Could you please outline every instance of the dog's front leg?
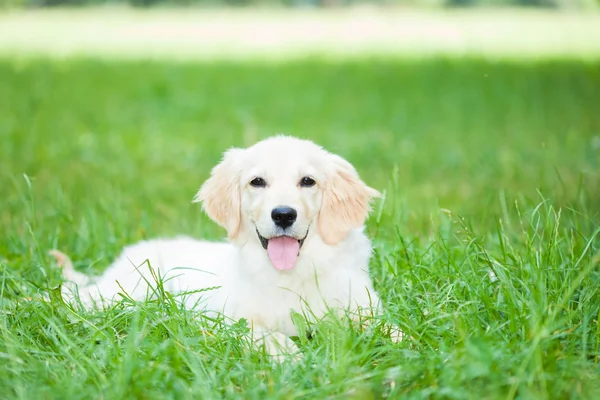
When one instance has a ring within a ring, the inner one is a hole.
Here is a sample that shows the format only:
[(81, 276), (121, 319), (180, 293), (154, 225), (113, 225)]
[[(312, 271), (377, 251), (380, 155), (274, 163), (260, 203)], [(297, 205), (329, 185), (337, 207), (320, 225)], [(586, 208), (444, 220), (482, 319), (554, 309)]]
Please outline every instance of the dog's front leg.
[(357, 305), (355, 309), (351, 311), (351, 318), (355, 326), (359, 326), (363, 331), (372, 332), (375, 326), (383, 322), (383, 332), (389, 336), (390, 340), (394, 343), (398, 343), (403, 340), (404, 334), (400, 327), (385, 320), (381, 321), (380, 319), (384, 314), (384, 310), (383, 305), (379, 297), (375, 293), (371, 292), (368, 297), (368, 301), (364, 300), (362, 305)]
[[(376, 326), (381, 323), (377, 319), (375, 315), (370, 314), (361, 311), (352, 313), (351, 319), (355, 327), (359, 327), (359, 329), (365, 332), (373, 333)], [(398, 343), (402, 341), (404, 335), (402, 330), (397, 326), (389, 322), (385, 321), (382, 328), (384, 334), (389, 335), (390, 340), (394, 343)]]
[(389, 331), (390, 338), (393, 343), (398, 343), (402, 341), (404, 337), (404, 333), (403, 332), (398, 326), (388, 323), (385, 324), (387, 330)]
[(276, 362), (280, 363), (288, 359), (292, 361), (299, 361), (302, 357), (301, 351), (293, 341), (283, 333), (254, 326), (252, 340), (254, 345), (260, 348), (260, 347), (264, 346), (266, 353)]

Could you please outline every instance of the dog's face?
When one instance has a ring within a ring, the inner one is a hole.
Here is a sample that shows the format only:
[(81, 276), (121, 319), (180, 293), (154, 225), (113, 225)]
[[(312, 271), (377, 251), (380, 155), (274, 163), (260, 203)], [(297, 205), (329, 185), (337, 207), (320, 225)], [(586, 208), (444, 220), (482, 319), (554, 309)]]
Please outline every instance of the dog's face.
[(340, 157), (327, 152), (312, 142), (283, 136), (277, 136), (260, 142), (247, 149), (232, 149), (226, 152), (221, 163), (214, 168), (210, 177), (199, 191), (195, 201), (203, 201), (205, 211), (216, 222), (227, 229), (230, 240), (244, 243), (251, 241), (263, 247), (276, 269), (285, 270), (293, 268), (302, 251), (304, 240), (311, 234), (319, 235), (325, 243), (333, 245), (342, 241), (351, 230), (362, 226), (368, 214), (370, 198), (380, 196), (377, 191), (366, 186), (359, 178), (354, 168)]

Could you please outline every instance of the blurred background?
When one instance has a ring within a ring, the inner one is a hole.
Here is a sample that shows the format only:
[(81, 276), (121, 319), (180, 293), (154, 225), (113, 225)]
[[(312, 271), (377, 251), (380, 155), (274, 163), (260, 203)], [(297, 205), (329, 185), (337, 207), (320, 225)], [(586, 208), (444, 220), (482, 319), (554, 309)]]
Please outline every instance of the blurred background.
[(22, 7), (71, 6), (117, 4), (127, 4), (138, 7), (146, 7), (159, 5), (164, 6), (271, 6), (298, 7), (312, 7), (333, 8), (358, 5), (391, 6), (420, 6), (424, 7), (483, 6), (519, 6), (561, 8), (584, 8), (598, 5), (598, 0), (375, 0), (371, 1), (367, 0), (2, 0), (1, 4), (9, 6)]
[(600, 33), (599, 0), (398, 0), (376, 1), (342, 0), (0, 0), (0, 54), (14, 55), (39, 54), (57, 56), (84, 54), (133, 58), (165, 57), (169, 59), (228, 58), (294, 58), (314, 55), (331, 57), (354, 55), (361, 57), (372, 55), (391, 56), (453, 55), (515, 56), (519, 58), (560, 57), (572, 55), (589, 58), (600, 52)]
[[(119, 242), (164, 232), (221, 232), (201, 217), (198, 226), (177, 218), (191, 195), (226, 148), (249, 145), (264, 137), (281, 132), (309, 138), (350, 159), (374, 186), (391, 192), (385, 211), (398, 216), (400, 226), (433, 233), (440, 208), (474, 216), (487, 223), (506, 211), (517, 196), (535, 202), (548, 195), (561, 205), (594, 204), (598, 190), (599, 97), (600, 17), (598, 0), (398, 0), (378, 1), (324, 0), (0, 0), (0, 113), (7, 186), (22, 185), (21, 175), (33, 176), (42, 199), (55, 188), (97, 206), (98, 199), (118, 191), (122, 204), (110, 207), (124, 210), (146, 203), (140, 215), (129, 222), (138, 228), (143, 215), (169, 214), (167, 219), (147, 217), (148, 226), (131, 237), (119, 237)], [(13, 205), (5, 212), (13, 216), (23, 196), (15, 191)], [(55, 217), (56, 199), (42, 202)], [(101, 194), (85, 188), (95, 179)], [(149, 172), (153, 181), (138, 181)]]

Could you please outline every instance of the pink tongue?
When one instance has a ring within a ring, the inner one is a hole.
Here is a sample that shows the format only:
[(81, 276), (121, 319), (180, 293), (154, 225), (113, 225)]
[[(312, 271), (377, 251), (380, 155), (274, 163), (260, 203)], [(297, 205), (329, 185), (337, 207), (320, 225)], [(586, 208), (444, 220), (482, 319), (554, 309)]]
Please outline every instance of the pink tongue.
[(294, 238), (282, 236), (282, 237), (271, 238), (268, 242), (267, 251), (269, 257), (272, 263), (277, 270), (289, 270), (295, 267), (298, 256), (299, 248), (300, 246), (298, 240), (294, 239)]

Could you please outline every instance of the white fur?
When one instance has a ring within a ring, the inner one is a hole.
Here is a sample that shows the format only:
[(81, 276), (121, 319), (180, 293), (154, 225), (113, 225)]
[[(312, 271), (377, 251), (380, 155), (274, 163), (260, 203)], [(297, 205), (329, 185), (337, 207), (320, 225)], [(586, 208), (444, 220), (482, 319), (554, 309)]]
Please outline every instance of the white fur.
[[(72, 270), (69, 259), (57, 252), (53, 253), (64, 266), (65, 278), (79, 284), (80, 299), (87, 305), (98, 303), (100, 299), (111, 300), (124, 290), (135, 299), (145, 299), (155, 284), (148, 265), (160, 273), (167, 291), (176, 292), (215, 288), (204, 292), (185, 295), (186, 307), (200, 307), (206, 311), (220, 312), (234, 320), (244, 318), (251, 322), (258, 339), (268, 336), (267, 350), (273, 354), (277, 353), (276, 346), (283, 346), (288, 351), (296, 349), (287, 337), (298, 334), (290, 316), (291, 309), (301, 313), (308, 308), (312, 315), (320, 317), (330, 308), (353, 311), (363, 308), (379, 307), (379, 300), (373, 289), (368, 270), (369, 259), (372, 251), (370, 242), (363, 232), (363, 224), (368, 212), (369, 198), (377, 196), (378, 192), (364, 185), (350, 164), (311, 142), (277, 135), (244, 150), (238, 149), (229, 150), (198, 193), (196, 200), (204, 202), (204, 209), (211, 218), (227, 229), (230, 243), (201, 241), (186, 237), (145, 241), (126, 247), (118, 258), (100, 277), (95, 280)], [(271, 220), (271, 209), (282, 205), (295, 208), (298, 213), (297, 221), (285, 234), (300, 239), (306, 235), (295, 269), (287, 271), (275, 270), (260, 242), (256, 230), (264, 237), (269, 238), (283, 233)], [(248, 183), (258, 175), (268, 183), (266, 188), (255, 188)], [(318, 183), (313, 187), (302, 187), (298, 182), (305, 176), (311, 177)]]

